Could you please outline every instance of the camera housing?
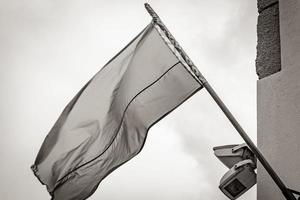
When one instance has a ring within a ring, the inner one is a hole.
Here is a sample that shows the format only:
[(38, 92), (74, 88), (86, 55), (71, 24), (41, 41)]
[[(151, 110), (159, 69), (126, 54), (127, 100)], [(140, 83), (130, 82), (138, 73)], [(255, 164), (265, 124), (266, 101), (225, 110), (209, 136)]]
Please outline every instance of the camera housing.
[(236, 164), (221, 178), (219, 187), (222, 192), (229, 198), (233, 200), (238, 198), (239, 197), (247, 191), (254, 185), (256, 184), (256, 174), (254, 170), (255, 162), (254, 164), (252, 160), (248, 159), (239, 162)]
[(238, 198), (252, 187), (252, 186), (256, 184), (256, 174), (254, 170), (256, 169), (257, 160), (254, 154), (246, 144), (236, 144), (232, 145), (226, 145), (215, 147), (213, 149), (216, 156), (223, 164), (229, 168), (229, 170), (223, 176), (220, 181), (219, 187), (222, 192), (229, 198), (233, 200)]

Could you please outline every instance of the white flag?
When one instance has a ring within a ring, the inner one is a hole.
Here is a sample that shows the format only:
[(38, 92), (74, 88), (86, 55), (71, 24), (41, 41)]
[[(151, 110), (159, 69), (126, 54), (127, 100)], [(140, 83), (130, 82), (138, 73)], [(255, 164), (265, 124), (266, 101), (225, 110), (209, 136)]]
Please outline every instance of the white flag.
[(78, 200), (85, 199), (94, 193), (102, 179), (118, 167), (138, 154), (143, 147), (149, 128), (203, 87), (195, 79), (193, 74), (188, 70), (187, 66), (174, 49), (170, 45), (159, 28), (151, 23), (130, 43), (95, 75), (80, 91), (66, 107), (46, 138), (32, 167), (35, 174), (41, 182), (47, 186), (48, 191), (54, 200)]

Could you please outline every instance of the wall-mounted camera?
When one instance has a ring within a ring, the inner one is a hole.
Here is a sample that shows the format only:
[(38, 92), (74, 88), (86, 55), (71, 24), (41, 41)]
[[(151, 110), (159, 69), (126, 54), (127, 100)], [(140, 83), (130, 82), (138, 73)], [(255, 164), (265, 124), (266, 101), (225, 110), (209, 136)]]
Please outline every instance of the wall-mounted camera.
[(219, 187), (224, 194), (232, 200), (236, 199), (249, 190), (252, 186), (256, 184), (256, 174), (254, 170), (256, 169), (256, 158), (253, 153), (246, 144), (241, 144), (239, 145), (229, 145), (214, 147), (214, 153), (223, 164), (229, 168), (229, 171), (225, 173), (223, 177), (221, 178)]

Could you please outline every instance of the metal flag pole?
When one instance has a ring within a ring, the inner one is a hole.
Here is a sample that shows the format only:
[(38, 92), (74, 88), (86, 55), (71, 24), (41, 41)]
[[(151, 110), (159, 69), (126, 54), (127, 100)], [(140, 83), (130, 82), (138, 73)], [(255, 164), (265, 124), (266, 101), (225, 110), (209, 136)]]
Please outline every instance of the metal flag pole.
[(280, 189), (287, 200), (296, 200), (296, 199), (292, 192), (287, 188), (268, 162), (267, 161), (262, 154), (249, 137), (235, 118), (213, 89), (191, 60), (184, 51), (163, 23), (155, 12), (148, 3), (145, 3), (145, 7), (148, 12), (153, 18), (153, 22), (158, 25), (165, 34), (181, 56), (190, 68), (190, 69), (195, 75), (198, 79), (199, 84), (205, 88), (209, 93), (226, 116), (240, 135), (241, 136), (260, 162)]

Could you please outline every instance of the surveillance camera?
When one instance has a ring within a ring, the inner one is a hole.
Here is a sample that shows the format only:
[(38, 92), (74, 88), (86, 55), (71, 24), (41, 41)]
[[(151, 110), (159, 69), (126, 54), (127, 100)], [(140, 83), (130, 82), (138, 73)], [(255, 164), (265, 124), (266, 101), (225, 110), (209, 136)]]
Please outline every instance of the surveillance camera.
[(254, 170), (254, 166), (256, 165), (252, 160), (248, 159), (239, 162), (232, 167), (221, 179), (219, 187), (224, 194), (232, 200), (236, 199), (239, 197), (248, 190), (254, 185), (256, 184), (256, 174)]
[(235, 145), (227, 145), (215, 147), (213, 149), (216, 156), (223, 164), (229, 168), (231, 168), (237, 163), (246, 159), (248, 159), (252, 160), (256, 167), (256, 157), (246, 144), (242, 144), (238, 145), (237, 144)]

